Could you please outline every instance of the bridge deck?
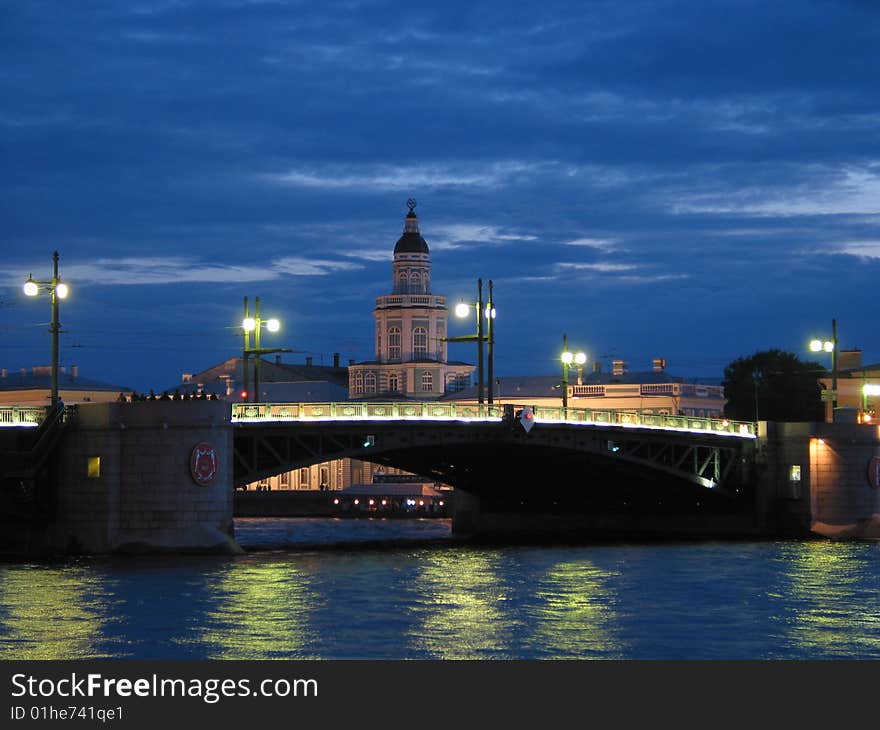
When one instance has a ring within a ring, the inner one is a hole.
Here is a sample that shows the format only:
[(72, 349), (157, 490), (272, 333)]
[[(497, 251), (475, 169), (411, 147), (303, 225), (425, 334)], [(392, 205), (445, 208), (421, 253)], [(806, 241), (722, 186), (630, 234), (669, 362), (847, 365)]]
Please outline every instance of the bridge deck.
[[(506, 404), (481, 405), (472, 403), (446, 402), (404, 402), (383, 403), (369, 402), (301, 403), (237, 403), (232, 406), (232, 423), (375, 421), (417, 421), (500, 422), (513, 411), (523, 407)], [(731, 420), (643, 413), (638, 411), (534, 407), (535, 424), (561, 424), (577, 426), (605, 426), (653, 429), (665, 431), (698, 433), (749, 439), (756, 439), (756, 423)]]

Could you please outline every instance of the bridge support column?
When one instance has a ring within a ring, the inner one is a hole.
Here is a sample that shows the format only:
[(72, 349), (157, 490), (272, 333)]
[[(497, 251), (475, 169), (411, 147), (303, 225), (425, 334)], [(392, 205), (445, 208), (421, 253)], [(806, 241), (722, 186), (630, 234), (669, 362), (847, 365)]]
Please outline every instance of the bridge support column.
[(480, 499), (475, 495), (462, 489), (456, 488), (454, 494), (452, 529), (455, 534), (464, 535), (476, 533), (479, 529), (480, 507)]
[(233, 442), (229, 403), (217, 401), (153, 401), (128, 403), (85, 404), (80, 406), (61, 445), (59, 475), (55, 503), (46, 532), (46, 549), (56, 553), (165, 552), (240, 552), (233, 539), (232, 484)]

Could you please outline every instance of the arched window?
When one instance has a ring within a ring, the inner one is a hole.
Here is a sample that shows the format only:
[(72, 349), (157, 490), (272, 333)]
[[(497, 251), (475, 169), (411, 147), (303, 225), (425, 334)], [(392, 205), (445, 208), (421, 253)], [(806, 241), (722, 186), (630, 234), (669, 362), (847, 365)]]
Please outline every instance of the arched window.
[(364, 393), (364, 381), (362, 372), (357, 372), (354, 376), (354, 393), (359, 395)]
[(428, 337), (426, 328), (422, 327), (416, 327), (413, 331), (413, 357), (417, 359), (427, 357), (427, 353)]
[(421, 293), (421, 277), (419, 271), (413, 271), (410, 275), (410, 279), (409, 283), (410, 287), (409, 291), (412, 293)]
[(401, 331), (399, 327), (390, 327), (388, 331), (388, 345), (389, 347), (388, 356), (390, 360), (401, 360)]
[(395, 373), (390, 373), (388, 380), (388, 390), (392, 392), (399, 392), (399, 374)]
[(421, 388), (422, 392), (433, 392), (433, 374), (429, 371), (423, 371), (421, 378)]
[(407, 273), (404, 271), (399, 274), (398, 279), (398, 293), (406, 293), (408, 280)]
[(365, 374), (364, 379), (364, 389), (366, 393), (376, 393), (376, 377), (374, 373), (370, 372)]

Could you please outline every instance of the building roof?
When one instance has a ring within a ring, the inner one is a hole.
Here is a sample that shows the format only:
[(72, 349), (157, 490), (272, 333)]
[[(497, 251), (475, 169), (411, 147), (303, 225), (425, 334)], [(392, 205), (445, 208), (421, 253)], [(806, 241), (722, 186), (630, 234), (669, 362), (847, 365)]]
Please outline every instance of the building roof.
[[(260, 359), (260, 381), (261, 399), (279, 402), (327, 402), (348, 399), (348, 368), (306, 364), (291, 364)], [(186, 394), (202, 392), (236, 400), (243, 387), (243, 361), (241, 357), (234, 357), (198, 373), (184, 374), (184, 381), (164, 390), (170, 393), (176, 392)], [(254, 363), (253, 357), (249, 362), (249, 381), (253, 381)]]
[[(0, 373), (0, 390), (7, 391), (32, 390), (51, 390), (51, 368), (47, 366), (33, 367), (32, 370), (8, 371), (4, 368)], [(80, 376), (76, 368), (69, 370), (65, 368), (59, 370), (58, 379), (59, 390), (76, 391), (109, 392), (131, 392), (131, 387), (123, 386)]]
[[(522, 397), (561, 398), (561, 372), (557, 375), (527, 376), (497, 376), (493, 389), (493, 398), (499, 400), (505, 397), (512, 398)], [(614, 375), (610, 373), (591, 373), (582, 377), (583, 385), (602, 384), (608, 385), (626, 384), (689, 383), (703, 385), (721, 385), (720, 378), (688, 378), (672, 375), (664, 371), (645, 371), (641, 372), (628, 372), (621, 375)], [(477, 398), (477, 387), (473, 386), (458, 392), (445, 394), (441, 400), (472, 400)], [(569, 385), (577, 385), (577, 374), (569, 370)]]

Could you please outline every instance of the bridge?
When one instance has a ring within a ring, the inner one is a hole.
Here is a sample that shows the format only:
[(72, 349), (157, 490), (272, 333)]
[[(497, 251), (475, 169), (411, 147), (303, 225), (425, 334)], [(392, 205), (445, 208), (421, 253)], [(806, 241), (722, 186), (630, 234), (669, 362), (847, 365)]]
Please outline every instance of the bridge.
[(405, 469), (496, 501), (516, 501), (519, 507), (552, 494), (555, 500), (573, 498), (605, 504), (609, 497), (621, 507), (630, 507), (647, 495), (671, 506), (682, 499), (700, 505), (749, 501), (743, 492), (756, 438), (756, 424), (728, 420), (610, 410), (533, 407), (531, 423), (522, 424), (522, 406), (507, 404), (486, 405), (452, 402), (339, 402), (233, 404), (234, 448), (233, 482), (237, 487), (289, 470), (332, 459), (350, 457)]

